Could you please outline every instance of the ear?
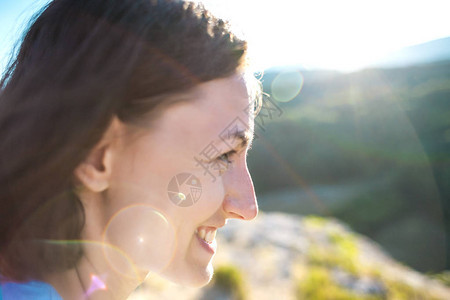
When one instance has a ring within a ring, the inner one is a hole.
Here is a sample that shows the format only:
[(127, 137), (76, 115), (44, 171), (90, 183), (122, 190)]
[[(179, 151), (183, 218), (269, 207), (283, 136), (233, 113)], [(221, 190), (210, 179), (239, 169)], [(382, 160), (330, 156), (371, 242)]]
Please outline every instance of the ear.
[(101, 192), (105, 190), (109, 187), (110, 180), (113, 162), (113, 153), (115, 149), (116, 139), (119, 135), (121, 124), (117, 117), (114, 117), (113, 120), (101, 139), (91, 151), (84, 161), (75, 169), (74, 173), (76, 177), (83, 185), (87, 189), (94, 192)]

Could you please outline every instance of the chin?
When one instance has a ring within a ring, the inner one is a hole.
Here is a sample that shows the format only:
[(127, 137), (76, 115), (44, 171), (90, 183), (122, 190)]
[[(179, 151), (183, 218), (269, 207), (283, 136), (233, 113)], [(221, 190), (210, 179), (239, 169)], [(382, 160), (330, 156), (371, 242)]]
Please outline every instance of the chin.
[(195, 288), (200, 288), (206, 286), (211, 280), (213, 276), (214, 270), (212, 264), (210, 264), (212, 263), (208, 264), (207, 268), (203, 270), (197, 274), (194, 274), (191, 279), (189, 286)]
[(187, 272), (175, 272), (171, 274), (163, 274), (163, 277), (172, 282), (179, 285), (192, 288), (200, 288), (206, 286), (211, 280), (213, 276), (214, 271), (213, 267), (211, 263), (209, 263), (206, 268), (192, 268)]

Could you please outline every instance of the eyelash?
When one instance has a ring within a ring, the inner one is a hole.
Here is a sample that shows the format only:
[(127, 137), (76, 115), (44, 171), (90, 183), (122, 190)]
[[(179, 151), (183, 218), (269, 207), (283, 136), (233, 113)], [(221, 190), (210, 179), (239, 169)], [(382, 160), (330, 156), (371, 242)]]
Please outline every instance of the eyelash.
[(226, 162), (227, 164), (231, 164), (233, 161), (230, 160), (230, 156), (231, 156), (237, 152), (235, 150), (231, 150), (231, 151), (222, 154), (216, 159)]

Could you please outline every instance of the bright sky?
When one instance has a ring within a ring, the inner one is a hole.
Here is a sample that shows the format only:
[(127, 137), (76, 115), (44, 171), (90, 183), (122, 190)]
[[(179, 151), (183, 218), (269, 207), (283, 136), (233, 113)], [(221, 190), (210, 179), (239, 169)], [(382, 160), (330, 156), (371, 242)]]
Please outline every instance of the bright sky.
[[(439, 38), (450, 36), (450, 19), (447, 14), (450, 9), (450, 1), (444, 0), (410, 1), (398, 0), (379, 0), (373, 1), (353, 0), (205, 0), (200, 0), (208, 8), (221, 17), (229, 20), (245, 37), (249, 42), (254, 67), (260, 70), (274, 66), (300, 64), (308, 68), (331, 68), (346, 71), (355, 70), (368, 64), (388, 53), (406, 46), (417, 44)], [(28, 19), (36, 9), (43, 5), (48, 0), (0, 0), (0, 68), (3, 70), (8, 52), (24, 27), (24, 20)]]
[(45, 4), (49, 2), (49, 0), (0, 0), (0, 70), (3, 72), (9, 57), (12, 48), (21, 35), (26, 26), (26, 23), (34, 13)]
[(209, 9), (228, 19), (238, 26), (250, 42), (254, 64), (258, 68), (265, 68), (278, 65), (302, 64), (306, 67), (319, 68), (333, 68), (346, 71), (358, 69), (388, 53), (403, 47), (421, 43), (435, 39), (450, 36), (450, 1), (444, 0), (409, 1), (399, 0), (378, 0), (374, 1), (360, 0), (250, 0), (201, 0)]

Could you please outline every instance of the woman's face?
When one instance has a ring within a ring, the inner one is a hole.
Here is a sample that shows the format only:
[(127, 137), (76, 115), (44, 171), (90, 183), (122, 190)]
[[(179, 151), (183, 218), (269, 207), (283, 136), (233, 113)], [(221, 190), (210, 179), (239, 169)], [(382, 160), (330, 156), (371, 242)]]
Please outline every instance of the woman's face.
[[(125, 135), (117, 140), (113, 156), (121, 159), (113, 159), (109, 188), (104, 192), (108, 203), (101, 215), (104, 220), (103, 242), (111, 244), (115, 250), (105, 252), (120, 272), (131, 266), (137, 270), (161, 275), (177, 283), (193, 286), (203, 286), (211, 279), (213, 272), (211, 263), (216, 249), (215, 233), (230, 218), (250, 220), (256, 217), (258, 210), (252, 181), (246, 165), (246, 154), (253, 135), (253, 115), (248, 111), (252, 104), (244, 81), (240, 75), (201, 84), (189, 95), (192, 99), (175, 104), (162, 112), (161, 116), (136, 138)], [(120, 264), (114, 256), (122, 256)]]

